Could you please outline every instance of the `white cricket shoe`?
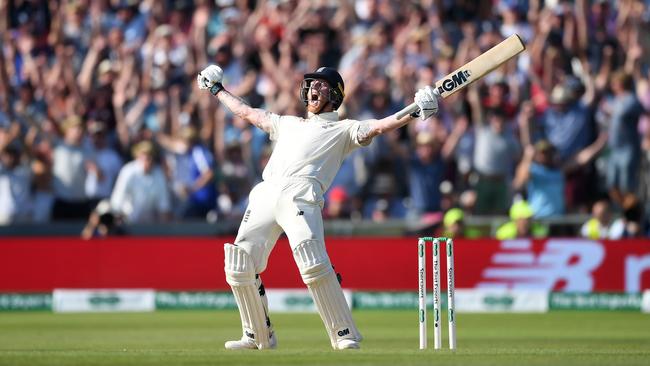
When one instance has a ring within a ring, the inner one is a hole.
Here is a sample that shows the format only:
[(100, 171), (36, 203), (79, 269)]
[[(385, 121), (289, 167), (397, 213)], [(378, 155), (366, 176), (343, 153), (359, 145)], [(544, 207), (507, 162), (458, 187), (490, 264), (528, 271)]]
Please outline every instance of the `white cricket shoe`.
[[(257, 344), (251, 339), (244, 335), (240, 340), (226, 341), (224, 345), (226, 349), (233, 350), (258, 349)], [(270, 338), (270, 349), (275, 349), (277, 346), (277, 340), (273, 331)]]
[(341, 339), (337, 341), (337, 348), (338, 350), (351, 349), (360, 349), (360, 344), (358, 341), (349, 339)]

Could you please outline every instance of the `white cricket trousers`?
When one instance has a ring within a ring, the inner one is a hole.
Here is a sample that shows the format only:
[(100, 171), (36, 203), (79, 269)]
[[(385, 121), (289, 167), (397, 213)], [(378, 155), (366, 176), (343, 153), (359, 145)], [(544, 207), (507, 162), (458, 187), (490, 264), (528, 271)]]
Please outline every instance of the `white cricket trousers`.
[(302, 242), (308, 240), (314, 240), (324, 247), (324, 236), (322, 216), (323, 194), (320, 184), (314, 180), (306, 178), (284, 178), (280, 180), (264, 181), (256, 185), (250, 193), (248, 205), (238, 231), (235, 244), (243, 249), (252, 257), (256, 272), (261, 273), (265, 270), (269, 256), (280, 234), (286, 232), (292, 251)]

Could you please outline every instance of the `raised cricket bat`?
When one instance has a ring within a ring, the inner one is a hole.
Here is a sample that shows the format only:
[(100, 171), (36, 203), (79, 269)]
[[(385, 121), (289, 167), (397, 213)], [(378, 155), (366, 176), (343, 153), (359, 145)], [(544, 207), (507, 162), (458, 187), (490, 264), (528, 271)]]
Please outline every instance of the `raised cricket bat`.
[[(438, 93), (443, 99), (448, 97), (486, 75), (523, 51), (525, 46), (521, 39), (516, 33), (509, 37), (474, 59), (435, 83), (435, 87)], [(397, 113), (397, 118), (400, 119), (418, 110), (418, 107), (414, 102)]]

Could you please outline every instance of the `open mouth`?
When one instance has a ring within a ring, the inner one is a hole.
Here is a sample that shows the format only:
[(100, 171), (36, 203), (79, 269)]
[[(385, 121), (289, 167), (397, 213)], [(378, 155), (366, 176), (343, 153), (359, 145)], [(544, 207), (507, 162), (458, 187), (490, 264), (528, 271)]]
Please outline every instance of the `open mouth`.
[(318, 93), (314, 93), (316, 92), (312, 93), (311, 92), (310, 99), (310, 104), (315, 104), (319, 101), (319, 97)]

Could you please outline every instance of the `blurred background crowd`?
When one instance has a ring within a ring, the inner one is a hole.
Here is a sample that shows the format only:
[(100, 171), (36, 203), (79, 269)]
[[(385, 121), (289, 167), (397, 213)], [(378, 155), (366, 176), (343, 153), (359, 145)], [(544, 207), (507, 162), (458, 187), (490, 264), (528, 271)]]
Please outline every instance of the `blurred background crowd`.
[(0, 0), (0, 225), (91, 219), (86, 235), (91, 236), (103, 224), (193, 220), (240, 220), (251, 188), (258, 180), (272, 150), (268, 136), (235, 116), (195, 85), (196, 73), (212, 62), (224, 67), (226, 88), (252, 105), (280, 114), (305, 115), (305, 109), (297, 94), (302, 75), (321, 66), (337, 67), (344, 79), (346, 96), (339, 114), (352, 119), (382, 118), (410, 104), (417, 88), (431, 84), (516, 32), (528, 46), (525, 52), (472, 87), (444, 101), (440, 116), (376, 138), (369, 147), (355, 151), (345, 162), (326, 196), (324, 218), (381, 221), (393, 219), (438, 224), (454, 236), (472, 235), (462, 224), (465, 217), (485, 215), (511, 217), (495, 234), (501, 238), (549, 235), (548, 229), (534, 220), (579, 213), (591, 216), (576, 234), (597, 239), (648, 235), (647, 217), (650, 212), (650, 97), (650, 9), (648, 1), (626, 0), (456, 0), (391, 1), (387, 0), (143, 0)]

